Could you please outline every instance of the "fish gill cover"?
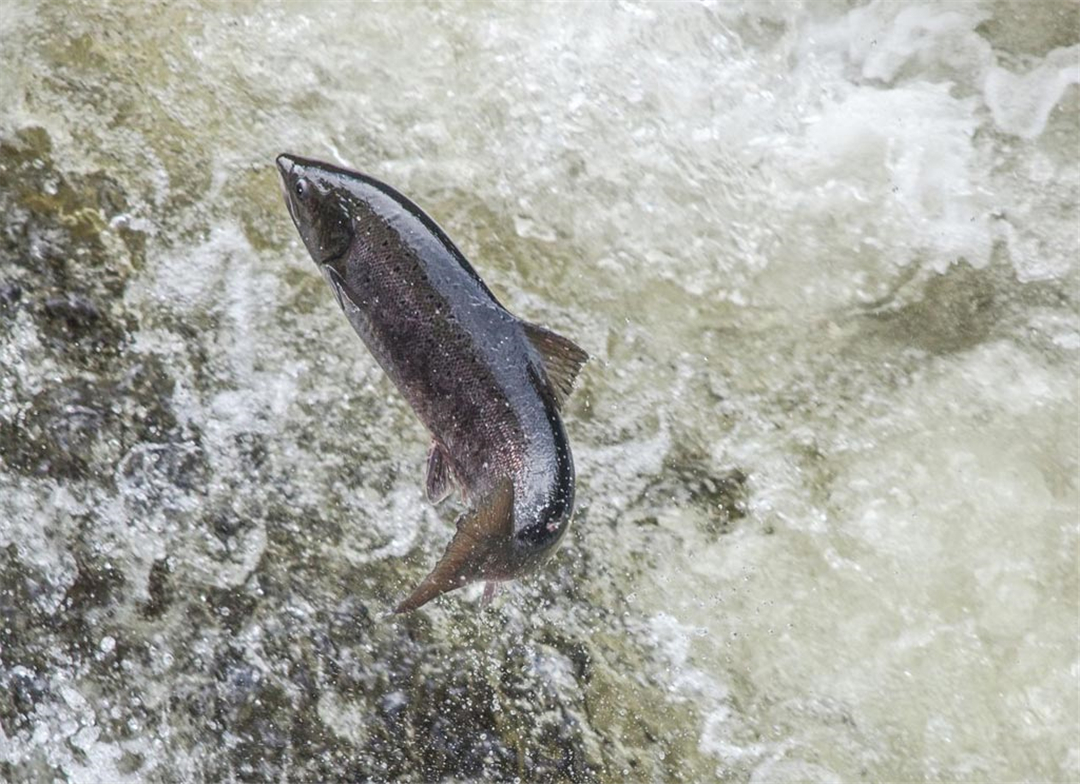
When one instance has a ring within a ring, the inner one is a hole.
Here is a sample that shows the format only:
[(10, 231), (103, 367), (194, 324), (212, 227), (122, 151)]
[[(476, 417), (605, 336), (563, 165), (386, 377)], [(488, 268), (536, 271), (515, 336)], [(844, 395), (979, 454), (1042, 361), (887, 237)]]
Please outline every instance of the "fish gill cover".
[[(1077, 256), (1080, 12), (1071, 2), (455, 5), (15, 3), (0, 13), (0, 643), (0, 779), (8, 781), (622, 781), (1075, 780), (1078, 776)], [(453, 517), (422, 500), (425, 435), (365, 351), (326, 350), (356, 343), (294, 238), (271, 164), (280, 149), (301, 149), (392, 181), (446, 226), (500, 298), (526, 319), (562, 325), (596, 358), (565, 410), (579, 473), (577, 522), (549, 569), (479, 614), (468, 600), (440, 602), (403, 621), (375, 621), (449, 539)]]

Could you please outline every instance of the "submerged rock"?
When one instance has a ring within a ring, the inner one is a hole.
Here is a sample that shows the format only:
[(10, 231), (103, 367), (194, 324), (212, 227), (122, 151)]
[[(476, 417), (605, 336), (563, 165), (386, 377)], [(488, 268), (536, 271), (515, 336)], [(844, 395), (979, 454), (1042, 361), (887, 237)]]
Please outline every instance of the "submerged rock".
[[(363, 510), (343, 499), (327, 509), (296, 469), (325, 459), (326, 425), (316, 409), (267, 435), (257, 422), (219, 432), (222, 423), (190, 415), (192, 394), (211, 407), (229, 383), (220, 369), (219, 334), (185, 328), (175, 312), (147, 313), (129, 284), (145, 265), (145, 241), (117, 240), (113, 218), (130, 207), (123, 187), (105, 174), (77, 175), (56, 166), (46, 132), (34, 127), (0, 144), (4, 237), (3, 341), (19, 348), (0, 412), (0, 453), (4, 491), (40, 507), (4, 503), (7, 517), (23, 531), (38, 514), (44, 552), (17, 540), (6, 543), (0, 572), (2, 729), (16, 751), (0, 760), (0, 776), (13, 781), (66, 775), (105, 752), (115, 773), (156, 780), (380, 780), (601, 781), (620, 769), (655, 777), (654, 763), (615, 729), (627, 722), (641, 738), (658, 738), (663, 730), (611, 703), (655, 687), (607, 661), (623, 658), (623, 620), (611, 613), (587, 611), (587, 626), (550, 602), (577, 580), (564, 567), (499, 610), (482, 614), (468, 601), (450, 601), (431, 618), (374, 621), (423, 560), (357, 560), (334, 545), (363, 527)], [(355, 458), (355, 484), (384, 494), (398, 469), (384, 446), (398, 435), (372, 435), (373, 452)], [(170, 355), (136, 346), (146, 318), (169, 331)], [(378, 401), (368, 398), (370, 429), (379, 426)], [(410, 516), (423, 508), (410, 500)]]
[[(1064, 4), (1028, 4), (1022, 20), (1004, 3), (675, 4), (385, 5), (322, 4), (318, 20), (296, 5), (6, 2), (0, 20), (5, 56), (0, 118), (0, 781), (473, 781), (1078, 780), (1075, 673), (1077, 454), (1077, 93), (1063, 64), (1080, 39), (1080, 16)], [(421, 497), (424, 434), (340, 317), (293, 237), (271, 161), (287, 148), (361, 167), (407, 191), (451, 231), (500, 297), (528, 319), (566, 326), (596, 358), (563, 412), (574, 435), (579, 507), (565, 546), (536, 580), (513, 586), (483, 613), (467, 591), (391, 623), (380, 618), (450, 538), (454, 509), (434, 511)], [(1041, 84), (1035, 105), (1015, 90)]]

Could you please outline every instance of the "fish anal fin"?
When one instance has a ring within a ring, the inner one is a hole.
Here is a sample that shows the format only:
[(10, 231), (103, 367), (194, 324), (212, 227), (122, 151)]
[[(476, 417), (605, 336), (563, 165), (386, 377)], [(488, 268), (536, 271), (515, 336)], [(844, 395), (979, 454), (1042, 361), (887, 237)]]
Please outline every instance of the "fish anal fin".
[(449, 458), (444, 448), (437, 441), (433, 441), (428, 456), (426, 472), (426, 492), (428, 500), (433, 504), (439, 504), (449, 496), (453, 489), (453, 479), (450, 469)]
[(486, 582), (481, 601), (481, 607), (485, 608), (490, 605), (492, 601), (497, 594), (499, 585), (497, 581), (490, 580)]
[(570, 340), (548, 329), (531, 323), (523, 322), (525, 333), (542, 358), (546, 374), (553, 390), (557, 403), (561, 406), (571, 393), (578, 373), (589, 357), (586, 352)]
[(415, 610), (443, 593), (457, 589), (471, 582), (497, 574), (505, 556), (504, 549), (510, 546), (513, 533), (513, 486), (509, 479), (503, 479), (477, 509), (469, 511), (458, 520), (456, 533), (435, 568), (406, 599), (395, 608), (394, 613), (398, 614)]

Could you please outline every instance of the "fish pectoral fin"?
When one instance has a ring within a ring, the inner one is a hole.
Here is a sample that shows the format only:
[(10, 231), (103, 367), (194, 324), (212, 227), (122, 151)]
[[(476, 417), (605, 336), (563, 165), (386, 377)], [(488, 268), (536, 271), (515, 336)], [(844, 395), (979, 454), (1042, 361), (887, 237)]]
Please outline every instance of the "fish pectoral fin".
[(458, 520), (457, 531), (437, 565), (412, 593), (394, 609), (394, 613), (399, 614), (415, 610), (440, 595), (487, 576), (498, 566), (502, 555), (500, 549), (509, 546), (513, 530), (513, 484), (505, 478), (477, 509), (469, 511)]
[(333, 292), (335, 298), (346, 317), (357, 333), (362, 337), (370, 333), (371, 327), (369, 316), (357, 303), (350, 292), (342, 275), (330, 264), (325, 264), (320, 267), (324, 277)]
[(545, 371), (557, 402), (560, 407), (572, 392), (574, 383), (581, 368), (589, 358), (586, 352), (569, 339), (538, 325), (523, 322), (526, 335), (542, 357)]
[(450, 470), (449, 457), (445, 449), (437, 441), (433, 441), (429, 451), (426, 472), (426, 493), (429, 501), (436, 505), (442, 502), (453, 491), (453, 477)]
[(328, 264), (320, 266), (324, 277), (330, 286), (337, 302), (351, 323), (356, 326), (358, 318), (364, 318), (360, 308), (353, 299), (349, 292), (344, 279), (334, 267)]
[(348, 295), (343, 278), (332, 266), (325, 264), (320, 267), (324, 278), (329, 285), (338, 303), (342, 310), (348, 313), (350, 309), (359, 309)]

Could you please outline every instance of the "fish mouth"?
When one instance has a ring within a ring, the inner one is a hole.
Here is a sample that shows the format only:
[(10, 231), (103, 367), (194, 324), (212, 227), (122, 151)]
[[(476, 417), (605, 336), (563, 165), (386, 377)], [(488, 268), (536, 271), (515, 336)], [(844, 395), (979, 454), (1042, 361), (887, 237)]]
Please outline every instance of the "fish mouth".
[(280, 185), (285, 202), (290, 215), (296, 225), (299, 227), (299, 222), (293, 199), (292, 189), (290, 185), (296, 161), (292, 156), (283, 153), (277, 156), (276, 163), (280, 177)]
[(289, 154), (284, 153), (278, 155), (276, 158), (276, 164), (283, 178), (289, 174), (296, 163), (296, 159)]

